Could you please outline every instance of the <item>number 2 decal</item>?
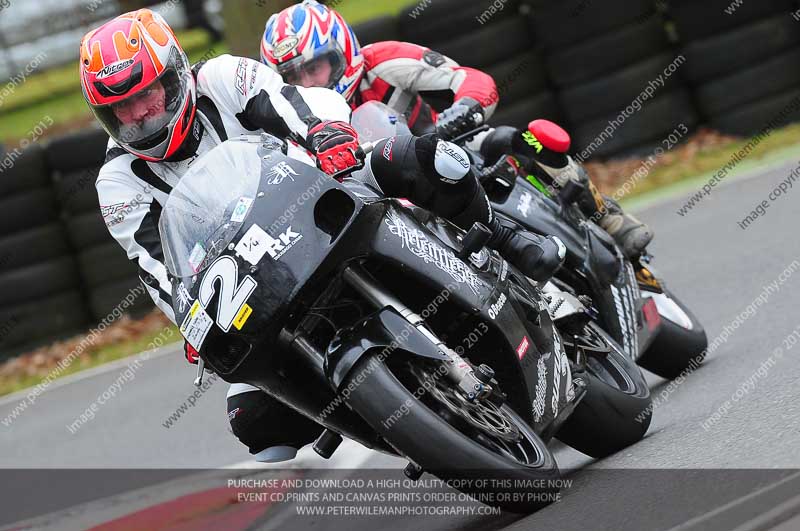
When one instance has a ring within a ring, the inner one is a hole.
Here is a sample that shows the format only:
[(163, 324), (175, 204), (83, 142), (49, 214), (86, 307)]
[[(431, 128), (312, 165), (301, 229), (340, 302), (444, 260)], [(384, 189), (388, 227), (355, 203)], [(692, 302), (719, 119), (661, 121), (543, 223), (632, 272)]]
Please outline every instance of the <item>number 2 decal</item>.
[(207, 308), (215, 292), (215, 280), (220, 279), (219, 300), (216, 322), (223, 331), (228, 332), (241, 309), (257, 286), (257, 282), (248, 274), (237, 287), (238, 271), (238, 264), (231, 256), (222, 256), (209, 267), (202, 281), (199, 291), (199, 299), (202, 305)]

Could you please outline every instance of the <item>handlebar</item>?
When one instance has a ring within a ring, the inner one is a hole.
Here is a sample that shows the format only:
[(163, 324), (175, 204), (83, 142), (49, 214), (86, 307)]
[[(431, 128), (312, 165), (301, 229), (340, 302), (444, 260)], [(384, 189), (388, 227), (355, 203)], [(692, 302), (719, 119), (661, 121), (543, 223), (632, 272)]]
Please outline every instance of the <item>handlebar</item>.
[(492, 128), (487, 124), (485, 124), (478, 127), (460, 135), (450, 140), (449, 141), (455, 144), (458, 144), (463, 141), (473, 137), (482, 132), (487, 131)]
[[(330, 177), (337, 180), (340, 178), (344, 178), (352, 173), (361, 169), (365, 166), (366, 156), (370, 154), (374, 150), (375, 146), (373, 142), (365, 142), (359, 146), (360, 150), (364, 156), (358, 165), (352, 168), (348, 168), (330, 175)], [(353, 153), (356, 159), (360, 158), (358, 153)]]

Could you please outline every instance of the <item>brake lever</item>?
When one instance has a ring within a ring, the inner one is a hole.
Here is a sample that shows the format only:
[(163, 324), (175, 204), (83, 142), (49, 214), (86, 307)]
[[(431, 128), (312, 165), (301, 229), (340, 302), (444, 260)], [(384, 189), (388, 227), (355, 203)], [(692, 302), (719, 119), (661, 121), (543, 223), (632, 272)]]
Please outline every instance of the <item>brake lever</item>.
[(473, 137), (482, 132), (487, 131), (491, 128), (487, 123), (483, 125), (465, 133), (447, 141), (456, 144), (458, 144), (463, 141)]

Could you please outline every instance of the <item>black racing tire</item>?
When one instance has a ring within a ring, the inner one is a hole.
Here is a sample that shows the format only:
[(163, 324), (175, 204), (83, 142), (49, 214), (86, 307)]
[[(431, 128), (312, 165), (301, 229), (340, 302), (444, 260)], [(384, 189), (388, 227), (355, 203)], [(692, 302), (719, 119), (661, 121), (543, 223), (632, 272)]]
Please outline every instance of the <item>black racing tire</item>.
[(71, 290), (79, 285), (79, 277), (74, 258), (70, 256), (64, 256), (59, 258), (13, 270), (0, 274), (0, 307), (25, 303), (49, 296), (55, 293)]
[[(534, 466), (525, 466), (493, 452), (455, 428), (441, 416), (417, 398), (376, 355), (367, 355), (356, 364), (341, 386), (353, 389), (348, 400), (348, 405), (399, 452), (427, 471), (444, 480), (498, 479), (526, 482), (556, 480), (560, 475), (555, 460), (547, 446), (520, 417), (504, 404), (503, 409), (529, 441), (535, 441), (536, 457)], [(509, 501), (489, 503), (483, 497), (484, 503), (516, 512), (532, 512), (550, 503), (539, 499), (516, 502)], [(480, 489), (464, 487), (458, 489), (466, 494), (476, 496), (516, 490), (494, 485)], [(397, 413), (402, 405), (409, 403), (414, 404), (396, 422), (387, 427), (384, 421)], [(356, 378), (365, 375), (364, 380), (356, 384)]]
[[(573, 128), (573, 146), (577, 153), (585, 153), (584, 159), (591, 157), (606, 158), (626, 153), (626, 151), (651, 141), (659, 140), (683, 123), (690, 130), (695, 127), (699, 120), (691, 99), (684, 90), (658, 96), (646, 103), (641, 110), (629, 116), (613, 133), (609, 139), (601, 139), (600, 135), (608, 126), (610, 121), (618, 118), (620, 113), (609, 115)], [(596, 139), (605, 140), (594, 148), (589, 148)]]
[(542, 118), (557, 122), (561, 120), (560, 108), (557, 104), (554, 94), (550, 92), (545, 92), (536, 94), (508, 105), (501, 103), (493, 116), (489, 119), (489, 123), (496, 126), (505, 125), (520, 128), (527, 128), (527, 125), (533, 120)]
[(53, 170), (64, 172), (70, 172), (84, 168), (101, 165), (104, 160), (109, 137), (103, 129), (90, 128), (58, 137), (50, 141), (45, 148), (45, 156), (49, 167)]
[(441, 43), (435, 47), (435, 51), (449, 57), (463, 66), (477, 68), (483, 68), (530, 50), (533, 46), (529, 28), (522, 18), (507, 18), (488, 24), (482, 28)]
[(666, 93), (684, 86), (681, 79), (676, 73), (666, 78), (665, 69), (677, 58), (670, 51), (631, 65), (621, 70), (582, 84), (565, 88), (559, 93), (558, 98), (566, 118), (570, 124), (579, 124), (597, 117), (619, 111), (631, 103), (652, 81), (664, 75), (664, 85), (654, 89), (659, 93)]
[[(694, 41), (684, 45), (683, 53), (687, 59), (686, 63), (681, 67), (683, 76), (691, 83), (700, 84), (738, 71), (780, 54), (800, 44), (800, 24), (787, 15), (779, 15), (752, 23), (725, 33), (712, 35), (707, 38)], [(729, 53), (734, 49), (736, 53)]]
[(500, 104), (505, 105), (523, 100), (529, 95), (545, 91), (547, 87), (547, 83), (543, 59), (540, 53), (529, 51), (511, 58), (503, 60), (486, 68), (485, 72), (491, 76), (496, 83)]
[(0, 272), (21, 268), (36, 263), (48, 261), (69, 253), (70, 249), (63, 229), (59, 223), (53, 223), (0, 238)]
[(13, 151), (5, 153), (0, 152), (0, 197), (6, 197), (13, 194), (37, 188), (49, 186), (51, 182), (50, 173), (46, 165), (43, 149), (39, 143), (29, 144), (25, 149), (17, 148), (21, 151), (18, 155)]
[(793, 8), (793, 0), (775, 0), (756, 2), (741, 2), (732, 14), (727, 14), (725, 10), (731, 6), (732, 0), (705, 0), (701, 2), (696, 0), (670, 0), (668, 10), (670, 17), (674, 22), (681, 41), (686, 42), (722, 33), (737, 27), (751, 23), (756, 20), (781, 13), (788, 17)]
[(434, 0), (425, 6), (414, 4), (402, 10), (398, 18), (402, 40), (427, 46), (458, 38), (472, 33), (486, 27), (485, 24), (493, 24), (505, 18), (515, 17), (518, 13), (519, 0), (511, 0), (504, 2), (502, 10), (496, 13), (482, 23), (480, 18), (486, 10), (490, 8), (491, 2), (465, 2), (461, 0)]
[(20, 232), (51, 223), (57, 219), (57, 213), (54, 194), (50, 188), (39, 188), (6, 197), (0, 197), (0, 236), (3, 236)]
[(727, 77), (716, 79), (697, 88), (695, 94), (699, 110), (707, 119), (735, 109), (737, 106), (755, 102), (767, 97), (781, 93), (793, 87), (800, 85), (800, 71), (797, 67), (800, 62), (800, 48), (764, 61), (760, 64), (737, 72)]
[(81, 292), (72, 290), (10, 307), (0, 308), (0, 362), (12, 355), (32, 349), (58, 339), (76, 334), (87, 329), (90, 321)]
[(354, 26), (353, 29), (361, 46), (365, 46), (369, 44), (384, 41), (395, 41), (400, 39), (399, 26), (397, 17), (385, 15), (360, 23)]
[(56, 178), (55, 183), (56, 198), (60, 209), (68, 214), (74, 214), (92, 211), (99, 211), (99, 202), (95, 184), (100, 167), (92, 166), (61, 174)]
[(79, 250), (83, 250), (92, 247), (113, 243), (114, 241), (98, 209), (97, 211), (90, 211), (73, 217), (69, 217), (66, 221), (66, 233), (74, 249)]
[(116, 241), (83, 250), (78, 254), (77, 258), (81, 277), (88, 288), (92, 288), (128, 278), (137, 278), (139, 269), (128, 259), (125, 251)]
[(588, 383), (586, 394), (556, 434), (556, 438), (575, 449), (594, 458), (603, 458), (622, 450), (644, 438), (652, 418), (652, 401), (646, 380), (633, 360), (624, 354), (618, 344), (596, 323), (589, 323), (589, 327), (597, 337), (602, 337), (611, 351), (605, 359), (589, 356), (587, 371), (573, 376), (582, 378)]
[[(122, 311), (135, 317), (142, 316), (154, 308), (153, 300), (143, 287), (138, 277), (134, 277), (101, 286), (96, 287), (87, 293), (90, 316), (95, 320), (100, 321), (110, 315), (118, 305)], [(134, 302), (129, 305), (123, 304), (124, 299), (130, 294), (134, 295)]]
[(664, 290), (686, 315), (691, 322), (691, 329), (685, 328), (661, 315), (661, 326), (654, 340), (637, 360), (639, 366), (663, 378), (671, 380), (690, 373), (703, 363), (707, 353), (708, 341), (705, 330), (696, 317), (681, 301), (668, 291)]
[(644, 21), (655, 16), (654, 2), (647, 0), (606, 0), (599, 2), (588, 0), (563, 0), (557, 3), (550, 0), (525, 0), (524, 4), (532, 6), (530, 17), (538, 41), (547, 49), (554, 49), (582, 41), (593, 36), (603, 34), (632, 23)]
[(794, 122), (800, 121), (800, 89), (796, 88), (776, 96), (769, 97), (755, 103), (739, 106), (735, 109), (712, 118), (710, 122), (711, 127), (723, 133), (741, 136), (751, 136), (767, 127), (779, 127)]
[(660, 19), (654, 18), (642, 24), (629, 25), (597, 38), (589, 40), (580, 40), (572, 46), (551, 53), (546, 57), (548, 71), (554, 84), (559, 87), (571, 86), (592, 79), (603, 76), (608, 72), (614, 71), (669, 50), (669, 45), (666, 32)]

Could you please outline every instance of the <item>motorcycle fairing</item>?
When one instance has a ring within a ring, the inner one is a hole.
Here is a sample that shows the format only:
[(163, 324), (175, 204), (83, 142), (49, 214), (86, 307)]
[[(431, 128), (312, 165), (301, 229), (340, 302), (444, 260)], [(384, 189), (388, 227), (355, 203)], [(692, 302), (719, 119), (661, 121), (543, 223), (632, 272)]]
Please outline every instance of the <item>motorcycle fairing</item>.
[[(215, 322), (197, 349), (204, 356), (209, 345), (233, 339), (250, 348), (261, 343), (274, 343), (293, 306), (304, 299), (303, 295), (311, 296), (316, 279), (329, 275), (332, 268), (337, 265), (331, 256), (335, 256), (340, 238), (363, 207), (363, 203), (345, 187), (312, 167), (273, 150), (263, 156), (258, 191), (239, 230), (216, 259), (200, 273), (172, 281), (174, 301), (186, 300), (188, 304), (175, 304), (176, 322), (182, 324), (191, 320), (190, 310), (198, 311), (196, 302), (200, 299), (201, 286), (213, 295), (204, 299), (202, 308)], [(229, 309), (224, 306), (239, 299), (228, 296), (246, 283), (248, 277), (255, 282), (255, 288), (240, 307)], [(223, 376), (232, 373), (246, 353), (226, 363), (217, 355), (207, 358), (213, 368)], [(238, 316), (241, 327), (228, 327), (227, 334), (223, 324), (217, 322), (221, 303), (226, 313), (234, 312)], [(227, 269), (221, 274), (217, 263), (222, 260), (233, 261), (237, 267)], [(277, 166), (293, 170), (282, 179), (275, 179)], [(317, 208), (291, 208), (301, 202), (316, 203)], [(270, 220), (261, 223), (252, 220)]]
[(615, 340), (622, 344), (631, 357), (639, 357), (639, 346), (648, 343), (648, 332), (641, 324), (641, 299), (639, 295), (638, 284), (630, 264), (618, 251), (612, 238), (594, 223), (573, 219), (568, 208), (562, 211), (561, 205), (539, 193), (533, 186), (521, 178), (517, 178), (517, 184), (505, 203), (491, 203), (495, 211), (507, 216), (534, 232), (544, 235), (554, 235), (560, 238), (567, 248), (567, 255), (563, 269), (583, 282), (593, 295), (593, 302), (599, 311), (606, 328)]

